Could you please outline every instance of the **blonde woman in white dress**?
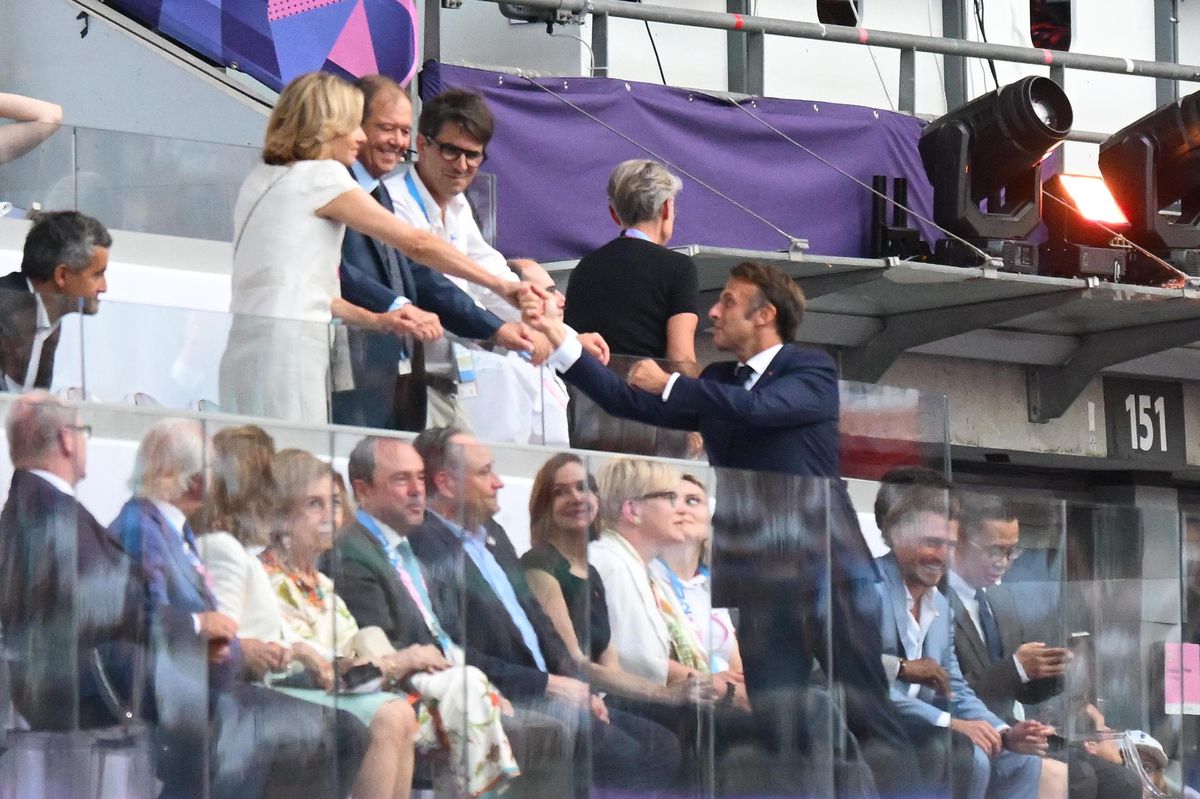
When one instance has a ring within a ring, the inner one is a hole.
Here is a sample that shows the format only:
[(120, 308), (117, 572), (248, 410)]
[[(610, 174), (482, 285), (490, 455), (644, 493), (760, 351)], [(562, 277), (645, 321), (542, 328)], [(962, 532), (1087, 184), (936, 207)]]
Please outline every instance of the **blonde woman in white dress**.
[(333, 319), (385, 333), (410, 334), (424, 342), (438, 338), (443, 331), (435, 315), (411, 310), (377, 314), (344, 301), (340, 296), (338, 272), (343, 234), (347, 225), (396, 249), (418, 262), (479, 284), (513, 300), (522, 284), (499, 279), (429, 232), (418, 231), (395, 217), (358, 186), (348, 169), (366, 138), (361, 129), (363, 93), (342, 79), (328, 73), (309, 73), (294, 80), (281, 94), (267, 126), (262, 161), (244, 181), (235, 206), (231, 312), (234, 316), (220, 368), (220, 394), (222, 410), (305, 423), (327, 422)]

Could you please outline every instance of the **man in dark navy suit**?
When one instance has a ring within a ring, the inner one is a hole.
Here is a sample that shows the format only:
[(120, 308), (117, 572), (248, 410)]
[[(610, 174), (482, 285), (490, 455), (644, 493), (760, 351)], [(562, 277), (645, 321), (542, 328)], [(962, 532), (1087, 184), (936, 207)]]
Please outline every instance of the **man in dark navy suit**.
[(75, 486), (86, 476), (89, 427), (81, 422), (77, 410), (64, 401), (40, 390), (25, 394), (10, 406), (6, 423), (8, 447), (15, 472), (0, 519), (0, 611), (6, 656), (11, 670), (10, 692), (5, 696), (33, 730), (57, 732), (112, 727), (129, 721), (124, 711), (137, 711), (142, 686), (136, 684), (137, 666), (145, 639), (145, 623), (136, 567), (119, 545), (75, 496)]
[[(378, 313), (393, 311), (401, 322), (397, 330), (416, 340), (407, 343), (405, 337), (351, 331), (351, 360), (354, 369), (355, 389), (333, 394), (334, 422), (381, 428), (419, 431), (425, 427), (426, 384), (421, 343), (441, 338), (443, 326), (455, 335), (472, 339), (492, 339), (502, 346), (519, 351), (534, 348), (521, 324), (505, 323), (494, 314), (483, 309), (443, 275), (423, 265), (411, 263), (406, 256), (382, 243), (348, 228), (343, 244), (343, 259), (340, 272), (342, 296), (350, 302)], [(364, 115), (362, 126), (367, 138), (351, 170), (358, 182), (388, 210), (393, 210), (391, 196), (380, 180), (396, 168), (408, 152), (412, 123), (411, 105), (402, 88), (388, 77), (376, 75), (361, 78), (356, 84), (364, 93)]]
[[(735, 264), (720, 297), (709, 311), (715, 346), (738, 360), (712, 363), (696, 378), (667, 373), (653, 360), (639, 361), (628, 372), (628, 386), (569, 339), (561, 325), (561, 303), (527, 292), (521, 302), (527, 323), (547, 336), (556, 349), (547, 362), (611, 415), (676, 429), (700, 431), (711, 465), (735, 470), (719, 478), (715, 535), (714, 601), (740, 607), (739, 638), (750, 699), (770, 740), (781, 726), (777, 711), (804, 692), (814, 656), (845, 693), (846, 723), (861, 741), (881, 787), (898, 794), (919, 786), (910, 743), (888, 700), (888, 681), (880, 662), (879, 601), (873, 585), (879, 576), (839, 474), (838, 369), (828, 354), (791, 345), (806, 307), (803, 292), (783, 270), (749, 261)], [(754, 519), (774, 510), (792, 521), (784, 531), (780, 525), (755, 526)], [(759, 529), (765, 539), (768, 526), (786, 538), (764, 548), (751, 531)], [(793, 507), (806, 498), (809, 512)], [(821, 597), (826, 585), (833, 601)]]

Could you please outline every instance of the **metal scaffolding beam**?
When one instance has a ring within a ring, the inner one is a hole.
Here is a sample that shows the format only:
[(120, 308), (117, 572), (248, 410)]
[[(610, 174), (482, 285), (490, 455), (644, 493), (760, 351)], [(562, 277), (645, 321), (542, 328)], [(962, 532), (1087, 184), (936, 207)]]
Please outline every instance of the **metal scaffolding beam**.
[[(522, 5), (540, 9), (569, 12), (580, 15), (593, 14), (730, 31), (739, 31), (898, 49), (910, 49), (920, 52), (1067, 68), (1175, 80), (1200, 81), (1200, 66), (1163, 63), (1113, 56), (1106, 56), (970, 41), (965, 40), (756, 16), (696, 10), (677, 7), (624, 2), (620, 0), (522, 0)], [(505, 0), (478, 0), (482, 2), (500, 3)]]

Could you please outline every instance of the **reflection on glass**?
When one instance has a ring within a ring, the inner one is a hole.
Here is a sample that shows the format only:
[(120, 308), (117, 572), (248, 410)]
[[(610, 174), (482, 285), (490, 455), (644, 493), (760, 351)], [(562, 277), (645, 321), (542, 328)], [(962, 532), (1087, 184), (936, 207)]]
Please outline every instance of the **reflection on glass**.
[[(10, 722), (0, 766), (2, 790), (49, 796), (95, 795), (90, 759), (104, 750), (108, 783), (129, 796), (154, 795), (150, 775), (172, 787), (207, 780), (211, 795), (341, 795), (375, 785), (476, 791), (474, 780), (513, 780), (512, 790), (560, 797), (587, 790), (735, 795), (934, 796), (973, 774), (960, 723), (974, 721), (967, 692), (1008, 727), (1006, 746), (1018, 756), (1042, 723), (1054, 727), (1038, 781), (1003, 790), (1015, 797), (1031, 784), (1104, 785), (1116, 796), (1186, 795), (1195, 770), (1193, 569), (1198, 527), (1186, 513), (1073, 503), (979, 486), (949, 499), (943, 486), (897, 482), (880, 507), (882, 530), (894, 545), (881, 595), (834, 556), (848, 541), (846, 499), (831, 482), (733, 470), (695, 471), (700, 486), (660, 459), (553, 454), (437, 432), (425, 434), (418, 449), (400, 439), (345, 437), (326, 428), (240, 426), (214, 430), (188, 412), (168, 420), (162, 408), (89, 404), (80, 409), (41, 393), (2, 398), (17, 465), (0, 522), (0, 571)], [(914, 717), (899, 712), (900, 744), (887, 736), (898, 708), (893, 687), (958, 715), (949, 732), (921, 716), (928, 735), (913, 747)], [(53, 429), (49, 449), (32, 457), (18, 434), (37, 418)], [(946, 629), (964, 682), (946, 699), (935, 664), (945, 671)], [(377, 668), (378, 690), (349, 693), (351, 668)], [(909, 621), (931, 620), (919, 651), (906, 648)], [(853, 621), (874, 606), (879, 643)], [(80, 555), (100, 534), (123, 543)], [(645, 642), (631, 651), (620, 642), (630, 626)], [(96, 654), (111, 691), (97, 692)], [(230, 746), (247, 758), (205, 758)], [(53, 501), (28, 502), (30, 485), (47, 494)], [(59, 476), (71, 495), (33, 469)]]

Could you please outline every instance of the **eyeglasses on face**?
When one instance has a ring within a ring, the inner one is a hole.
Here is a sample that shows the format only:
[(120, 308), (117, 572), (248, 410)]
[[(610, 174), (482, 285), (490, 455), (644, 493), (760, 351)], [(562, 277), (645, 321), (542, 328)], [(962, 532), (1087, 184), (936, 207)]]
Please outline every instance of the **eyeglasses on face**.
[(442, 142), (432, 137), (424, 136), (427, 142), (436, 147), (442, 160), (448, 163), (457, 162), (460, 158), (464, 158), (467, 165), (473, 167), (481, 165), (487, 158), (485, 151), (464, 149), (451, 144)]
[(967, 539), (965, 543), (984, 554), (987, 558), (996, 563), (1006, 562), (1010, 563), (1019, 558), (1023, 551), (1022, 547), (1016, 546), (1008, 548), (997, 546), (990, 546), (986, 547), (977, 543), (973, 540)]
[(678, 493), (674, 491), (661, 491), (657, 492), (653, 492), (642, 495), (639, 499), (643, 500), (658, 499), (664, 499), (673, 508), (677, 506), (679, 499)]

